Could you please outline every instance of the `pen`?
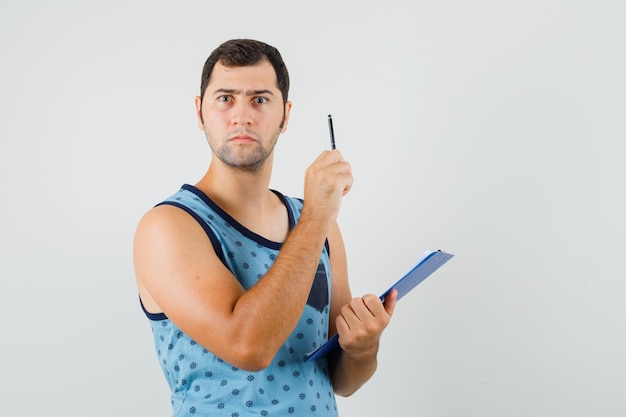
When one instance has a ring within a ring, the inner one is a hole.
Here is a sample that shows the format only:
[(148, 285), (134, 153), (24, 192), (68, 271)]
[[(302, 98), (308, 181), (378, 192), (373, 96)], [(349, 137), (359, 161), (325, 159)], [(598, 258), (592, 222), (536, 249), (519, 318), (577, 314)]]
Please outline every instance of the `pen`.
[(330, 136), (331, 144), (331, 149), (334, 150), (336, 149), (334, 133), (332, 118), (332, 116), (330, 115), (328, 115), (328, 120)]

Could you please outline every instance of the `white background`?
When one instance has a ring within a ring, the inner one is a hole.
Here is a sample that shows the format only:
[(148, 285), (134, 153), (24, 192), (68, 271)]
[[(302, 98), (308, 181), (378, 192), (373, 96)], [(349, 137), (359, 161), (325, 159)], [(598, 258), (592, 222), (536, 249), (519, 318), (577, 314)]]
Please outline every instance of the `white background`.
[(293, 109), (289, 130), (279, 139), (272, 188), (301, 197), (304, 168), (328, 145), (327, 114), (333, 114), (338, 147), (353, 166), (355, 186), (344, 202), (340, 218), (348, 253), (354, 295), (381, 291), (407, 271), (424, 250), (443, 248), (457, 255), (398, 305), (396, 316), (383, 337), (378, 373), (354, 397), (338, 400), (341, 416), (622, 416), (626, 414), (626, 311), (624, 157), (626, 134), (626, 56), (623, 2), (604, 0), (461, 1), (299, 2), (249, 1), (218, 2), (1, 0), (0, 7), (0, 358), (0, 416), (170, 416), (168, 391), (157, 362), (148, 323), (138, 305), (131, 257), (134, 229), (142, 214), (185, 182), (194, 183), (204, 172), (211, 158), (203, 134), (196, 127), (193, 100), (199, 89), (201, 67), (212, 48), (233, 37), (254, 37), (279, 47), (291, 73)]

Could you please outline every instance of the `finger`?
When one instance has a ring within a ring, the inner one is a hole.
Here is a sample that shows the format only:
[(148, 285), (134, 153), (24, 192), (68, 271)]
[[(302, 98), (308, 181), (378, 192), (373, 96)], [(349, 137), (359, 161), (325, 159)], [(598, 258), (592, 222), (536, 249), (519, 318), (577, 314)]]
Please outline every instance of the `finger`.
[(388, 320), (388, 316), (379, 298), (372, 294), (369, 294), (362, 297), (353, 299), (348, 306), (347, 312), (344, 312), (344, 316), (348, 324), (352, 328), (362, 325), (366, 323), (371, 323), (373, 319), (377, 322), (385, 322)]
[(342, 307), (340, 315), (343, 320), (348, 328), (348, 329), (352, 329), (359, 325), (362, 321), (359, 315), (360, 313), (361, 317), (364, 314), (362, 310), (363, 310), (362, 302), (359, 298), (355, 298), (347, 304)]
[(335, 324), (336, 330), (338, 334), (343, 334), (347, 333), (350, 329), (350, 327), (342, 314), (339, 314), (335, 320)]
[(397, 297), (398, 293), (396, 289), (392, 289), (385, 297), (384, 304), (384, 308), (386, 312), (389, 316), (392, 316), (396, 306), (397, 302)]
[(362, 297), (363, 303), (370, 313), (372, 315), (375, 317), (379, 317), (384, 314), (386, 314), (382, 302), (379, 297), (372, 294), (367, 294)]
[(327, 171), (334, 179), (336, 185), (343, 193), (343, 195), (347, 194), (351, 189), (353, 184), (354, 179), (352, 175), (351, 168), (350, 164), (346, 162), (339, 162), (332, 165), (326, 167)]
[(313, 162), (319, 162), (323, 163), (327, 165), (334, 164), (340, 162), (344, 162), (344, 158), (339, 150), (323, 150)]
[(325, 151), (324, 159), (320, 162), (328, 172), (335, 174), (345, 174), (352, 175), (352, 171), (351, 164), (345, 160), (344, 160), (342, 155), (336, 150), (331, 151)]
[(334, 150), (326, 151), (331, 158), (336, 162), (340, 162), (344, 161), (344, 159), (340, 151), (336, 149)]

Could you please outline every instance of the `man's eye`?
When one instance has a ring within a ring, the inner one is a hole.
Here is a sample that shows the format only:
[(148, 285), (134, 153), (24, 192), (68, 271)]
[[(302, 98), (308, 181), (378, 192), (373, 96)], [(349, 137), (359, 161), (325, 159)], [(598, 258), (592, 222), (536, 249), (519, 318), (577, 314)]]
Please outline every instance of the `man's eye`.
[(220, 96), (219, 98), (218, 96), (218, 101), (223, 102), (228, 102), (232, 101), (232, 97), (228, 96)]
[(264, 97), (255, 97), (254, 100), (255, 104), (263, 104), (268, 102), (268, 100)]

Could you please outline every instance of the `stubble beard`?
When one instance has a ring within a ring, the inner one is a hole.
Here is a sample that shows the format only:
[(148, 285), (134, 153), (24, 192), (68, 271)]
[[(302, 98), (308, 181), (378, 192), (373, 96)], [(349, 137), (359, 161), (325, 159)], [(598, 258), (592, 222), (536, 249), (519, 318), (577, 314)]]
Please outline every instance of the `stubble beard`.
[[(272, 134), (272, 138), (265, 147), (257, 134), (246, 129), (242, 132), (254, 138), (255, 142), (243, 145), (234, 144), (226, 140), (221, 146), (217, 146), (208, 131), (205, 132), (208, 142), (213, 152), (220, 161), (226, 165), (237, 170), (252, 172), (258, 172), (263, 166), (272, 153), (281, 130), (280, 128)], [(246, 150), (245, 152), (240, 152), (240, 147), (253, 147), (253, 149)]]

